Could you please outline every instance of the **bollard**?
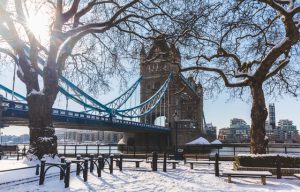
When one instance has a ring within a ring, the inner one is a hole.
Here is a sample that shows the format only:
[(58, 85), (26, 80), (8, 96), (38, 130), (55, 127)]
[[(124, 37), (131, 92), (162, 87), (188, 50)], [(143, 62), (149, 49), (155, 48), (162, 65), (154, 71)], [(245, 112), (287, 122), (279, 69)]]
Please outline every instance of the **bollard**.
[[(81, 171), (80, 166), (80, 162), (76, 162), (76, 174), (77, 176), (80, 175), (80, 169)], [(80, 160), (81, 159), (81, 155), (77, 155), (76, 158), (76, 160)]]
[(65, 181), (65, 188), (68, 188), (69, 187), (70, 179), (70, 168), (71, 162), (67, 161), (69, 162), (66, 162), (65, 178), (64, 183)]
[(120, 154), (119, 163), (119, 170), (122, 171), (122, 168), (123, 156), (124, 155)]
[(106, 156), (102, 155), (101, 162), (101, 169), (104, 170), (105, 162), (105, 157)]
[(94, 168), (94, 154), (90, 154), (90, 173), (92, 173)]
[(85, 183), (88, 179), (88, 163), (89, 159), (87, 158), (85, 158), (84, 161), (84, 166), (83, 175), (84, 181)]
[(113, 155), (110, 155), (110, 162), (109, 166), (110, 174), (113, 174)]
[(219, 177), (219, 155), (217, 152), (215, 155), (215, 176)]
[(44, 183), (44, 181), (45, 177), (44, 179), (45, 173), (44, 174), (45, 170), (45, 165), (46, 161), (47, 160), (43, 159), (41, 160), (40, 173), (39, 185), (43, 185)]
[[(60, 172), (60, 180), (63, 180), (64, 178), (64, 170), (61, 169)], [(61, 158), (61, 162), (62, 164), (65, 163), (65, 158), (63, 155)], [(65, 166), (63, 165), (62, 166), (65, 170)]]
[(97, 171), (98, 177), (101, 177), (101, 173), (102, 163), (102, 156), (98, 156), (98, 162)]
[(157, 159), (158, 157), (157, 152), (153, 152), (152, 155), (152, 171), (157, 171)]
[(167, 157), (166, 153), (164, 153), (163, 166), (163, 172), (164, 172), (168, 171), (166, 169), (166, 158), (167, 160), (166, 156)]
[(17, 162), (19, 159), (19, 152), (17, 152)]
[(282, 177), (281, 168), (280, 157), (281, 156), (277, 155), (277, 163), (276, 161), (277, 169), (276, 173), (277, 175), (277, 179), (281, 179)]
[(40, 165), (38, 163), (36, 166), (36, 170), (35, 175), (39, 175), (39, 169)]

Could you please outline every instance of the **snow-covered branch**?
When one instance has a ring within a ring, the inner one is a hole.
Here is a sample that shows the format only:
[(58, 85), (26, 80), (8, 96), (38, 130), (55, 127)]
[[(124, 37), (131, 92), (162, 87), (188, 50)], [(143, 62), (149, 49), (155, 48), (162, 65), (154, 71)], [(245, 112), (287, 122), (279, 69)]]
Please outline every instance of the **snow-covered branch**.
[(280, 61), (279, 65), (272, 71), (270, 72), (266, 75), (266, 79), (268, 79), (273, 76), (275, 75), (280, 71), (286, 66), (287, 66), (287, 65), (290, 61), (289, 57), (286, 57), (284, 60)]

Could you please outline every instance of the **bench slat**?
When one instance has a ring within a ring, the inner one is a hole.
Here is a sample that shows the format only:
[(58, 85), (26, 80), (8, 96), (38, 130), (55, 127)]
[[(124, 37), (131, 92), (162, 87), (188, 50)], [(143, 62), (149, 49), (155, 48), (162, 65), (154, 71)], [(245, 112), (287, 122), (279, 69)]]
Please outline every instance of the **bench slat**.
[(223, 175), (230, 175), (235, 176), (233, 175), (240, 176), (272, 176), (272, 173), (268, 171), (238, 171), (226, 170), (228, 171), (223, 171)]

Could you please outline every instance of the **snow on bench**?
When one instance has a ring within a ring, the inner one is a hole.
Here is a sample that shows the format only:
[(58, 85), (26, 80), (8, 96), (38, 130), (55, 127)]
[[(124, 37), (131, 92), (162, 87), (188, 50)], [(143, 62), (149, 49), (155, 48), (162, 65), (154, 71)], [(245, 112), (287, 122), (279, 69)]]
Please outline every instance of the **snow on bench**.
[[(136, 166), (136, 168), (139, 168), (140, 167), (140, 163), (144, 161), (145, 160), (137, 159), (122, 159), (122, 162), (135, 162)], [(116, 166), (120, 166), (119, 165), (120, 160), (118, 159), (113, 160), (116, 161)]]
[(208, 165), (215, 164), (215, 161), (211, 161), (207, 160), (206, 161), (204, 160), (200, 161), (186, 161), (187, 164), (190, 164), (190, 169), (193, 169), (194, 166), (192, 165), (197, 164)]
[(299, 180), (300, 178), (300, 174), (294, 174), (294, 176), (298, 178)]
[[(166, 163), (168, 164), (172, 164), (172, 168), (175, 169), (176, 169), (176, 164), (180, 163), (178, 162), (180, 161), (172, 160), (167, 160)], [(164, 163), (164, 161), (160, 159), (159, 160), (158, 158), (157, 163)], [(152, 165), (152, 158), (151, 160), (147, 160), (146, 163), (151, 163)]]
[(266, 176), (272, 176), (272, 173), (268, 171), (241, 171), (225, 170), (227, 171), (223, 171), (223, 175), (225, 176), (226, 174), (228, 177), (228, 183), (231, 183), (231, 176), (260, 176), (261, 178), (261, 182), (264, 186), (266, 183)]

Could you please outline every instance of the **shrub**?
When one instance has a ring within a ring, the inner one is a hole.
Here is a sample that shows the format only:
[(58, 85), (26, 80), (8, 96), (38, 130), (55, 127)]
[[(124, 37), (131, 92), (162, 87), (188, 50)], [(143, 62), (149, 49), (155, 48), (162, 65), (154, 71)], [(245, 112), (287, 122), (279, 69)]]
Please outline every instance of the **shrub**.
[(239, 154), (239, 155), (235, 157), (236, 164), (240, 166), (251, 167), (276, 167), (278, 160), (280, 163), (282, 168), (300, 168), (300, 156), (291, 155), (283, 154), (263, 154), (259, 155), (243, 154)]

